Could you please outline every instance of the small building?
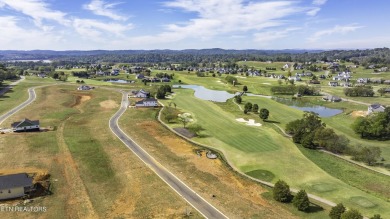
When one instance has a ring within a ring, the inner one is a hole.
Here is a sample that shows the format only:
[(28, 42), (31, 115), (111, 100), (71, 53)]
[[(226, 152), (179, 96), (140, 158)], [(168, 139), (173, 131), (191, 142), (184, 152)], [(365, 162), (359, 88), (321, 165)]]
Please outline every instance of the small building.
[(338, 86), (338, 82), (336, 81), (330, 81), (328, 84), (329, 86), (334, 87)]
[(140, 98), (146, 98), (150, 96), (150, 92), (146, 91), (142, 89), (138, 91), (135, 95), (135, 97)]
[(324, 96), (323, 100), (331, 102), (339, 102), (343, 99), (339, 98), (341, 97), (329, 95), (325, 97)]
[(21, 121), (15, 122), (11, 124), (11, 126), (14, 132), (31, 131), (39, 131), (40, 129), (40, 124), (39, 120), (35, 120), (33, 121), (26, 118)]
[(78, 86), (77, 90), (90, 90), (93, 88), (87, 85), (83, 85), (79, 87)]
[(16, 174), (4, 175), (0, 176), (0, 200), (4, 200), (9, 199), (22, 197), (31, 191), (33, 187), (33, 179), (30, 177), (25, 173), (18, 173), (20, 174)]
[(380, 112), (384, 112), (386, 107), (380, 104), (376, 103), (371, 105), (368, 108), (368, 114)]
[(136, 102), (135, 106), (138, 107), (157, 107), (158, 105), (158, 103), (156, 99), (154, 98), (147, 98), (145, 99), (144, 99), (140, 101)]

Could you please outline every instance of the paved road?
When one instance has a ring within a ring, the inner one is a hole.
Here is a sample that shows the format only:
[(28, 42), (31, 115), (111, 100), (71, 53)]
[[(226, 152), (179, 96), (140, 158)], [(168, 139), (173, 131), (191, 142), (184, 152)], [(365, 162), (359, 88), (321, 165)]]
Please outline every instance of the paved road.
[(135, 142), (121, 130), (118, 124), (118, 120), (127, 109), (128, 104), (128, 100), (127, 93), (123, 92), (121, 107), (117, 113), (110, 119), (109, 124), (110, 128), (115, 135), (135, 154), (166, 183), (183, 198), (196, 209), (206, 218), (210, 218), (222, 219), (227, 217), (213, 206), (197, 194), (179, 179), (165, 168), (159, 163), (150, 155), (145, 151)]
[(13, 82), (7, 86), (0, 90), (0, 96), (1, 96), (10, 90), (13, 86), (17, 85), (17, 84), (25, 79), (25, 77), (23, 76), (20, 77), (22, 78), (18, 80), (14, 82)]
[(1, 124), (8, 118), (25, 107), (30, 104), (36, 99), (35, 88), (35, 87), (28, 89), (29, 97), (27, 100), (18, 106), (14, 108), (8, 112), (3, 115), (0, 116), (0, 124)]

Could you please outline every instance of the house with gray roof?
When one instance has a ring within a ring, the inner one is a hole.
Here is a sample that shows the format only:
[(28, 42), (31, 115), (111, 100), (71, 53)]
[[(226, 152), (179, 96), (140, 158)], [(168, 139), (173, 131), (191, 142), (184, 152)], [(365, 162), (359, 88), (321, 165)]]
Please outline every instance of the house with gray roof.
[(17, 198), (22, 197), (27, 193), (28, 193), (32, 190), (33, 186), (33, 179), (30, 177), (25, 173), (18, 173), (20, 174), (16, 174), (4, 175), (0, 176), (0, 200), (3, 200)]
[(26, 118), (22, 120), (17, 122), (12, 123), (11, 126), (14, 132), (32, 131), (39, 131), (40, 129), (40, 124), (39, 120), (30, 120)]
[(158, 103), (156, 99), (154, 98), (146, 98), (140, 101), (136, 102), (135, 106), (138, 107), (157, 107), (158, 105)]
[(377, 103), (370, 105), (368, 108), (368, 114), (370, 114), (380, 112), (384, 112), (386, 107), (378, 103)]

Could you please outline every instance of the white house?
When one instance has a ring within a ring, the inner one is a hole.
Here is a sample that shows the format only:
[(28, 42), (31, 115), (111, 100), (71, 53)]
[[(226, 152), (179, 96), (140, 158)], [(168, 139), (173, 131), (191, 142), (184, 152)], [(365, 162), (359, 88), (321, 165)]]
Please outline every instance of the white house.
[(329, 86), (334, 87), (338, 86), (338, 82), (336, 81), (330, 81), (328, 84)]
[(151, 92), (146, 91), (142, 89), (136, 93), (135, 96), (138, 98), (145, 98), (149, 97), (150, 93)]
[(26, 118), (21, 121), (15, 122), (11, 124), (11, 126), (14, 132), (29, 131), (39, 131), (40, 129), (40, 125), (39, 120), (32, 121)]
[(148, 99), (144, 99), (140, 101), (136, 102), (135, 106), (138, 107), (154, 107), (158, 106), (158, 103), (156, 99), (152, 98), (146, 98)]
[(79, 87), (78, 86), (77, 90), (90, 90), (93, 88), (87, 85), (83, 85)]
[(0, 200), (10, 199), (15, 198), (23, 197), (26, 193), (30, 192), (33, 186), (33, 179), (29, 177), (26, 173), (18, 173), (20, 174), (16, 174), (4, 175), (0, 176)]
[(384, 112), (386, 107), (377, 103), (375, 104), (373, 104), (368, 107), (368, 114), (379, 112)]

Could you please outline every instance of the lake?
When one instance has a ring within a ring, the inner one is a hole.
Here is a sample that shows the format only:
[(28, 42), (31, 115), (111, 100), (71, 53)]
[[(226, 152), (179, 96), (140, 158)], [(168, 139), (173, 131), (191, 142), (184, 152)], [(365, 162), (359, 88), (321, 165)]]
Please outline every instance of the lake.
[[(262, 98), (271, 98), (277, 102), (281, 103), (290, 107), (304, 111), (311, 111), (317, 113), (321, 117), (330, 117), (338, 114), (344, 112), (339, 109), (334, 109), (305, 102), (304, 101), (282, 98), (270, 97), (272, 96), (259, 95), (247, 93), (246, 95), (251, 96), (256, 96)], [(179, 87), (187, 89), (191, 89), (195, 91), (194, 96), (204, 100), (208, 100), (218, 102), (225, 102), (229, 99), (233, 97), (238, 94), (232, 94), (225, 91), (210, 90), (202, 86), (196, 85), (173, 85), (173, 88), (179, 88)]]
[(120, 79), (108, 79), (103, 81), (106, 81), (104, 82), (118, 83), (131, 83), (131, 81), (124, 80)]
[(173, 88), (182, 88), (191, 89), (195, 91), (194, 96), (195, 94), (195, 97), (205, 100), (213, 101), (218, 102), (225, 102), (229, 99), (234, 97), (236, 95), (234, 94), (229, 93), (225, 91), (210, 90), (202, 86), (196, 85), (173, 85)]
[(299, 100), (280, 98), (274, 98), (276, 97), (272, 98), (272, 99), (278, 102), (286, 105), (290, 107), (304, 111), (309, 111), (317, 113), (320, 117), (330, 117), (339, 114), (343, 112), (343, 110), (330, 108), (313, 104), (311, 103)]

